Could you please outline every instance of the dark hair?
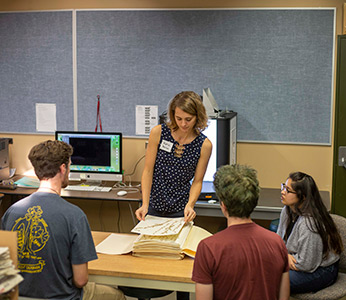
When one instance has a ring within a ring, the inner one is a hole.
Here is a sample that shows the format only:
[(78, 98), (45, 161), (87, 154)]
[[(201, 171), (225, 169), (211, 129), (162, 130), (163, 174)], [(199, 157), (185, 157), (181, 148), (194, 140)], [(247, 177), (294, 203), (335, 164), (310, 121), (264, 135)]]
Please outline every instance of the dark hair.
[(71, 156), (73, 152), (73, 148), (68, 144), (64, 142), (47, 140), (33, 147), (30, 152), (28, 156), (29, 159), (34, 168), (35, 172), (37, 176), (40, 180), (45, 179), (53, 178), (59, 171), (60, 165), (64, 164), (68, 166)]
[(214, 185), (216, 193), (220, 201), (224, 203), (230, 216), (242, 218), (249, 218), (251, 213), (252, 213), (258, 202), (259, 194), (259, 184), (255, 170), (247, 166), (235, 164), (237, 165), (226, 165), (219, 168), (214, 176)]
[(198, 134), (202, 131), (207, 127), (208, 115), (207, 117), (206, 110), (200, 96), (194, 92), (190, 91), (183, 91), (175, 96), (170, 102), (168, 106), (168, 115), (169, 119), (167, 125), (174, 131), (178, 129), (178, 125), (176, 124), (175, 117), (175, 110), (177, 107), (189, 114), (196, 117), (196, 123), (194, 127), (196, 134)]
[[(292, 181), (291, 185), (296, 194), (298, 201), (294, 206), (296, 215), (299, 215), (308, 217), (309, 230), (319, 234), (322, 240), (323, 246), (323, 256), (326, 257), (331, 250), (338, 254), (342, 253), (343, 247), (341, 237), (333, 220), (327, 210), (323, 202), (316, 184), (313, 178), (309, 175), (302, 172), (294, 172), (289, 174), (289, 177)], [(287, 209), (288, 215), (288, 222), (291, 222), (293, 217), (291, 209)]]

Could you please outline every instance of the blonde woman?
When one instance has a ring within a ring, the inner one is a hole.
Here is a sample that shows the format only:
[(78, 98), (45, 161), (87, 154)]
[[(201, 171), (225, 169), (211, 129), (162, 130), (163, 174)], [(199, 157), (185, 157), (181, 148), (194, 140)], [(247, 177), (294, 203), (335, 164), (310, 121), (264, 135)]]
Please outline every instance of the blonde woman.
[[(207, 126), (208, 119), (205, 108), (199, 95), (190, 91), (186, 91), (178, 94), (170, 101), (168, 108), (168, 115), (169, 119), (167, 123), (155, 126), (151, 131), (146, 156), (144, 170), (142, 176), (142, 205), (136, 212), (136, 217), (140, 220), (144, 220), (147, 213), (151, 215), (169, 217), (184, 217), (186, 222), (193, 220), (196, 215), (194, 208), (196, 202), (201, 191), (203, 179), (212, 150), (212, 145), (210, 141), (202, 132)], [(192, 184), (189, 183), (193, 179)]]

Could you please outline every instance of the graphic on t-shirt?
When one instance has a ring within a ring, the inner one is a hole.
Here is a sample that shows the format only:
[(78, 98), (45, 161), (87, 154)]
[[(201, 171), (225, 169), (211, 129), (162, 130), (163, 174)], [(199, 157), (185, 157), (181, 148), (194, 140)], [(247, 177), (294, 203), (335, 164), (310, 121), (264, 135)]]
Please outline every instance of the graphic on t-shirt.
[(45, 264), (45, 260), (39, 256), (39, 252), (44, 248), (50, 236), (47, 229), (48, 227), (47, 223), (43, 220), (42, 215), (43, 212), (40, 206), (33, 206), (27, 210), (27, 212), (24, 217), (17, 219), (11, 231), (17, 231), (18, 237), (18, 257), (20, 262), (18, 265), (18, 269), (22, 272), (33, 273), (37, 273), (42, 271)]

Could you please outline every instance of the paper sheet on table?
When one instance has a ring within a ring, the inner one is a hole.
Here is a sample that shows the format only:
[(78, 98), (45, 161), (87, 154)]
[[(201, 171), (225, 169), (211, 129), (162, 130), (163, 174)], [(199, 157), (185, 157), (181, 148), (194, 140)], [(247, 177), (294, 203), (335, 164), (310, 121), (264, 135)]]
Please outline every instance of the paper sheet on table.
[(18, 187), (36, 188), (38, 188), (40, 184), (40, 181), (36, 178), (34, 178), (25, 176), (16, 181), (14, 182), (16, 183)]
[(115, 255), (126, 254), (132, 251), (133, 249), (133, 245), (134, 241), (138, 238), (138, 235), (130, 234), (115, 234), (113, 233), (110, 235), (104, 240), (99, 244), (96, 246), (96, 250), (98, 253), (109, 254)]
[(184, 225), (184, 217), (176, 218), (169, 218), (159, 217), (148, 215), (145, 217), (145, 221), (140, 221), (131, 231), (131, 232), (148, 235), (156, 236), (160, 236), (173, 235), (178, 234)]

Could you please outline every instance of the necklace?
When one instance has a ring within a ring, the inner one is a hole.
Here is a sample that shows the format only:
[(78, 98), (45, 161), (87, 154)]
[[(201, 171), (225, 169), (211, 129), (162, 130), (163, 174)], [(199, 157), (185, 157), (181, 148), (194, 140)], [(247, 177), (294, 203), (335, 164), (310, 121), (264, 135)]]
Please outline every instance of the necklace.
[(55, 194), (60, 195), (57, 191), (49, 187), (40, 187), (39, 190), (42, 189), (47, 189), (53, 191)]
[(176, 139), (177, 144), (175, 145), (174, 154), (175, 157), (181, 158), (184, 152), (185, 148), (184, 144), (188, 137), (188, 135), (186, 136), (180, 140), (180, 141), (179, 143)]
[(180, 158), (181, 158), (183, 154), (185, 148), (183, 144), (177, 144), (175, 145), (174, 156)]

